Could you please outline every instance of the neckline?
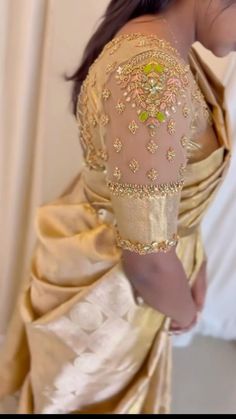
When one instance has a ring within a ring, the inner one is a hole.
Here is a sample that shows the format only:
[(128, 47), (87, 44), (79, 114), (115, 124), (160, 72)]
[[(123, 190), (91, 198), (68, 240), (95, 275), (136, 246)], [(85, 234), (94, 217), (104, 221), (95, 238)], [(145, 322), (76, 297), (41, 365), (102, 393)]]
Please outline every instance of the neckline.
[(126, 33), (123, 33), (117, 34), (105, 45), (105, 49), (108, 49), (117, 44), (121, 42), (123, 41), (121, 40), (127, 39), (131, 41), (136, 39), (139, 38), (151, 39), (159, 43), (160, 43), (161, 46), (166, 47), (175, 54), (177, 58), (181, 60), (183, 64), (184, 65), (189, 68), (190, 66), (188, 62), (183, 58), (178, 50), (169, 40), (159, 37), (159, 35), (153, 33), (137, 32), (130, 32)]

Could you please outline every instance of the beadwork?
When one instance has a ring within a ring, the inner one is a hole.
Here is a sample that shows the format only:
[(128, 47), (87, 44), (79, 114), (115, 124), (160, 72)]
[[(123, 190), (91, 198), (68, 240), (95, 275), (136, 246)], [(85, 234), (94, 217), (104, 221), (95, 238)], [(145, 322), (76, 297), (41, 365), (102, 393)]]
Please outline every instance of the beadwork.
[(124, 95), (127, 101), (136, 106), (139, 119), (142, 123), (153, 123), (154, 121), (158, 124), (166, 122), (168, 116), (172, 113), (176, 113), (176, 105), (182, 105), (178, 95), (185, 90), (189, 82), (187, 74), (189, 70), (186, 66), (182, 65), (176, 57), (170, 55), (163, 51), (148, 51), (134, 57), (125, 64), (117, 68), (116, 77), (117, 82), (124, 91)]
[(111, 95), (111, 91), (109, 89), (105, 88), (102, 92), (102, 97), (104, 100), (108, 100), (109, 99)]
[(101, 117), (101, 124), (102, 126), (106, 126), (109, 122), (109, 116), (105, 114), (104, 113)]
[(116, 109), (119, 114), (122, 114), (125, 110), (126, 106), (125, 105), (122, 101), (119, 101), (116, 106)]
[[(105, 65), (105, 74), (115, 73), (117, 82), (121, 87), (125, 96), (114, 105), (118, 113), (122, 114), (129, 104), (137, 113), (137, 119), (148, 127), (150, 136), (155, 137), (160, 124), (168, 123), (177, 106), (181, 106), (183, 114), (187, 115), (185, 108), (187, 104), (189, 76), (193, 79), (189, 65), (184, 63), (176, 50), (166, 41), (160, 39), (154, 35), (134, 34), (126, 34), (116, 37), (105, 46), (103, 51), (90, 68), (89, 73), (83, 84), (78, 98), (76, 115), (80, 132), (80, 140), (84, 154), (85, 163), (92, 169), (104, 171), (106, 167), (104, 163), (108, 157), (105, 152), (99, 149), (95, 145), (93, 138), (95, 134), (93, 130), (99, 123), (105, 127), (109, 121), (109, 115), (99, 116), (89, 101), (88, 93), (89, 89), (97, 84), (96, 64), (106, 53), (107, 49), (110, 56), (114, 54), (122, 44), (123, 40), (132, 41), (131, 48), (137, 48), (149, 47), (146, 51), (139, 53), (125, 63), (118, 65), (116, 56), (108, 65), (109, 60)], [(204, 97), (195, 80), (192, 92), (192, 100), (201, 106), (203, 114), (212, 124), (211, 114)], [(106, 102), (111, 96), (110, 89), (105, 87), (100, 93), (100, 97)], [(147, 151), (154, 155), (158, 148), (157, 144), (149, 142), (146, 146)], [(198, 128), (199, 123), (194, 116), (191, 126), (192, 132)], [(135, 121), (131, 132), (135, 134), (139, 126)], [(189, 141), (185, 146), (183, 140), (182, 145), (188, 150), (193, 148)], [(115, 152), (121, 152), (122, 145), (117, 145), (117, 150), (113, 144)], [(172, 90), (171, 76), (175, 77), (172, 84), (177, 88)], [(160, 109), (163, 102), (165, 109)], [(199, 145), (195, 143), (195, 150)]]
[(147, 149), (151, 154), (155, 154), (159, 147), (157, 143), (153, 140), (150, 140), (147, 145), (146, 147)]
[(132, 198), (147, 199), (156, 198), (162, 196), (171, 196), (177, 194), (182, 189), (184, 184), (184, 180), (182, 178), (180, 181), (168, 183), (152, 185), (153, 184), (147, 184), (143, 185), (113, 182), (111, 180), (107, 179), (106, 183), (112, 195), (119, 197), (127, 197)]
[(183, 115), (185, 118), (189, 118), (188, 117), (190, 113), (190, 110), (188, 106), (186, 105), (184, 105), (183, 110)]
[(173, 234), (172, 238), (169, 240), (167, 240), (159, 242), (155, 242), (155, 241), (149, 244), (145, 244), (138, 242), (133, 242), (129, 240), (125, 239), (123, 239), (120, 235), (118, 231), (116, 231), (116, 240), (117, 246), (122, 248), (125, 249), (136, 252), (142, 255), (157, 252), (166, 252), (170, 250), (173, 246), (177, 245), (179, 238), (178, 234)]
[(139, 127), (138, 126), (134, 120), (129, 124), (129, 129), (134, 136)]
[(176, 125), (175, 120), (171, 119), (168, 123), (167, 128), (168, 131), (170, 135), (171, 135), (175, 134), (176, 130), (175, 127)]
[(139, 168), (139, 164), (137, 160), (136, 159), (132, 159), (129, 163), (129, 167), (132, 172), (135, 173), (137, 172)]
[(174, 157), (175, 159), (176, 154), (173, 148), (171, 147), (170, 147), (167, 152), (167, 156), (166, 154), (167, 159), (169, 162), (173, 161)]
[(102, 159), (100, 160), (107, 161), (108, 159), (108, 152), (106, 150), (100, 149), (99, 149), (97, 153), (98, 157)]
[(117, 167), (116, 167), (113, 173), (113, 176), (118, 180), (120, 180), (122, 175), (121, 172), (121, 170)]
[(155, 181), (158, 177), (158, 173), (156, 169), (153, 168), (151, 169), (147, 172), (147, 176), (151, 181)]
[(113, 146), (115, 150), (117, 153), (121, 152), (123, 146), (121, 140), (118, 138), (117, 137), (114, 141)]

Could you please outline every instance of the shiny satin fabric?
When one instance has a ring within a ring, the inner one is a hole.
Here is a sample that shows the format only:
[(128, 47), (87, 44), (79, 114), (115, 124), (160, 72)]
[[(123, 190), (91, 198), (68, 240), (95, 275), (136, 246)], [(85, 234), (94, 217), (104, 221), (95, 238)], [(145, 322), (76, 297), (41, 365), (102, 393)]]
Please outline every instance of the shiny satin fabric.
[[(122, 268), (121, 251), (115, 244), (115, 221), (110, 198), (105, 183), (104, 175), (84, 168), (65, 194), (56, 200), (38, 208), (35, 222), (38, 241), (32, 259), (30, 280), (21, 295), (18, 306), (8, 333), (5, 347), (0, 359), (0, 397), (14, 392), (21, 386), (21, 393), (18, 413), (169, 413), (170, 407), (171, 344), (167, 331), (169, 322), (163, 315), (147, 306), (137, 306), (131, 286)], [(197, 72), (201, 87), (213, 111), (215, 129), (219, 138), (220, 147), (209, 156), (198, 162), (188, 165), (185, 185), (182, 191), (179, 216), (178, 232), (180, 237), (176, 250), (192, 285), (205, 256), (200, 233), (200, 221), (215, 196), (229, 165), (231, 145), (228, 139), (226, 122), (224, 118), (222, 89), (198, 55), (193, 50), (190, 57), (193, 71)]]

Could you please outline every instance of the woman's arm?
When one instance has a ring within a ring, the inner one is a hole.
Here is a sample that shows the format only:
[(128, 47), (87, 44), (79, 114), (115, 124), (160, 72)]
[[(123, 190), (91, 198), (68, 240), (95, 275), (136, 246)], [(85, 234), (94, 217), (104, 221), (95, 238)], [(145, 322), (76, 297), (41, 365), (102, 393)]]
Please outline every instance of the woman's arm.
[(178, 324), (179, 328), (187, 328), (194, 320), (197, 314), (197, 308), (192, 296), (188, 281), (181, 262), (175, 252), (175, 248), (172, 248), (168, 253), (159, 253), (144, 255), (140, 255), (123, 249), (123, 266), (126, 274), (134, 288), (147, 304), (174, 320)]
[(147, 54), (130, 55), (130, 59), (120, 63), (111, 75), (105, 89), (100, 95), (104, 97), (101, 112), (101, 122), (106, 123), (103, 132), (107, 155), (106, 165), (107, 173), (107, 183), (116, 220), (117, 244), (122, 250), (124, 271), (135, 289), (150, 306), (176, 321), (183, 327), (187, 327), (193, 320), (196, 315), (196, 308), (184, 269), (176, 254), (175, 249), (177, 239), (179, 207), (182, 189), (185, 179), (185, 170), (187, 162), (187, 144), (191, 129), (191, 92), (188, 86), (188, 77), (187, 70), (171, 52), (169, 56), (165, 50), (164, 55), (151, 46)]

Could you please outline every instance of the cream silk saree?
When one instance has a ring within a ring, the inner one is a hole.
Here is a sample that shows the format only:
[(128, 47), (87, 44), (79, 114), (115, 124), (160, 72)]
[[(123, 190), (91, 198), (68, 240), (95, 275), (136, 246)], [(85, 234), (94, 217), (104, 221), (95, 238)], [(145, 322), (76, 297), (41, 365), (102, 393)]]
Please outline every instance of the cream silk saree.
[[(116, 198), (112, 199), (102, 170), (94, 170), (85, 165), (74, 181), (62, 196), (38, 208), (35, 218), (37, 241), (31, 263), (31, 274), (24, 286), (9, 329), (0, 359), (0, 399), (21, 389), (18, 413), (168, 413), (170, 408), (171, 342), (168, 333), (168, 321), (163, 314), (155, 311), (149, 307), (137, 305), (131, 286), (122, 269), (121, 252), (115, 237), (116, 218), (113, 210), (115, 205), (123, 215), (123, 203)], [(200, 230), (200, 223), (221, 184), (229, 166), (231, 152), (224, 103), (224, 90), (196, 51), (192, 49), (189, 56), (191, 69), (210, 109), (219, 147), (209, 155), (187, 165), (184, 174), (184, 185), (178, 192), (180, 196), (177, 227), (178, 238), (176, 252), (182, 262), (191, 286), (205, 257)], [(112, 43), (108, 53), (118, 61), (120, 44)], [(153, 229), (163, 234), (162, 241), (171, 246), (162, 228), (164, 220)], [(129, 40), (128, 50), (140, 38)], [(94, 163), (93, 148), (90, 148), (90, 163)], [(129, 229), (131, 235), (137, 231), (138, 224)], [(142, 38), (139, 48), (148, 48)], [(120, 221), (120, 231), (128, 231)], [(171, 221), (168, 228), (174, 230), (175, 226)], [(156, 69), (158, 75), (162, 72), (162, 66)], [(127, 236), (124, 246), (130, 245)], [(84, 148), (89, 147), (85, 137)], [(122, 145), (116, 141), (116, 150)], [(116, 182), (120, 173), (116, 170)], [(151, 68), (145, 67), (146, 74)], [(130, 166), (135, 170), (135, 162)], [(149, 229), (145, 234), (149, 239)], [(141, 231), (148, 227), (142, 226)]]

